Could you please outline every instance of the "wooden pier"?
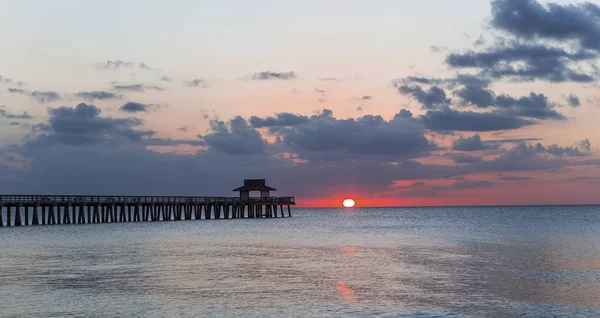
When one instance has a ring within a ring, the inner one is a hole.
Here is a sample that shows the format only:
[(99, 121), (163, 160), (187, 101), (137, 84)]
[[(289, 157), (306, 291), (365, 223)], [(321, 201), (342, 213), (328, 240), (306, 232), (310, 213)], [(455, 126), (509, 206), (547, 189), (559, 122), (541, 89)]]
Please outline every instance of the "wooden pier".
[(291, 210), (290, 206), (295, 204), (294, 197), (198, 197), (172, 196), (72, 196), (0, 195), (0, 226), (50, 225), (61, 224), (90, 224), (124, 222), (147, 222), (189, 220), (214, 219), (262, 218), (272, 218), (291, 217)]

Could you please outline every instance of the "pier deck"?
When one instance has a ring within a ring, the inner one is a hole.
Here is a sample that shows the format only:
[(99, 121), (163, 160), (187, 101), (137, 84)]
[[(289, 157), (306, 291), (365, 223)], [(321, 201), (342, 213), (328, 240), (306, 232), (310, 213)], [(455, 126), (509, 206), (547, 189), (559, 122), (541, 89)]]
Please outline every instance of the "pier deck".
[[(291, 205), (295, 205), (294, 197), (202, 197), (180, 196), (82, 196), (78, 195), (66, 196), (36, 195), (0, 195), (0, 227), (5, 226), (72, 224), (161, 221), (251, 218), (264, 218), (291, 217)], [(284, 206), (288, 208), (284, 214)]]

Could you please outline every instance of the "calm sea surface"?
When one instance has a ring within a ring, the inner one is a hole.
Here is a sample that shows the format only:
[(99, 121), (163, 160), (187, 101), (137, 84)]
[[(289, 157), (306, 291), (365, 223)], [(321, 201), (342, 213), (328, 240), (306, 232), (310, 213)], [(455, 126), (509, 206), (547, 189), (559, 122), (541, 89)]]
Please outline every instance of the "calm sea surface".
[(89, 225), (72, 225), (0, 228), (0, 316), (7, 317), (121, 316), (162, 317), (184, 316), (205, 317), (504, 317), (600, 317), (600, 207), (479, 207), (475, 208), (435, 208), (339, 209), (296, 209), (291, 219), (247, 219)]

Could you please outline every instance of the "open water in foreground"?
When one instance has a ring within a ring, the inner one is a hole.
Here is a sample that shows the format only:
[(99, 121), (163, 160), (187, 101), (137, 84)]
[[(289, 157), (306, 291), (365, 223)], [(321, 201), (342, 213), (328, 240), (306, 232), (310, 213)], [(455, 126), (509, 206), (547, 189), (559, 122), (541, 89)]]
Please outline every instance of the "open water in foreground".
[(73, 316), (96, 317), (165, 317), (182, 316), (205, 317), (567, 317), (600, 317), (600, 207), (474, 207), (455, 208), (317, 209), (296, 209), (291, 219), (248, 219), (90, 225), (72, 225), (0, 228), (0, 317), (56, 317)]

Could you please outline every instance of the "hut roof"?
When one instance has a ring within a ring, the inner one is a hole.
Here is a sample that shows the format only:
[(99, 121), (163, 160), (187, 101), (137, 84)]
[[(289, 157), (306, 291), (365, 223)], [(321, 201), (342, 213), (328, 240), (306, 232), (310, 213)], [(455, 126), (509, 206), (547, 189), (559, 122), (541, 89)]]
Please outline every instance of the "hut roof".
[(270, 187), (265, 184), (265, 179), (245, 179), (244, 181), (244, 185), (235, 189), (232, 190), (234, 191), (276, 191), (276, 189)]

